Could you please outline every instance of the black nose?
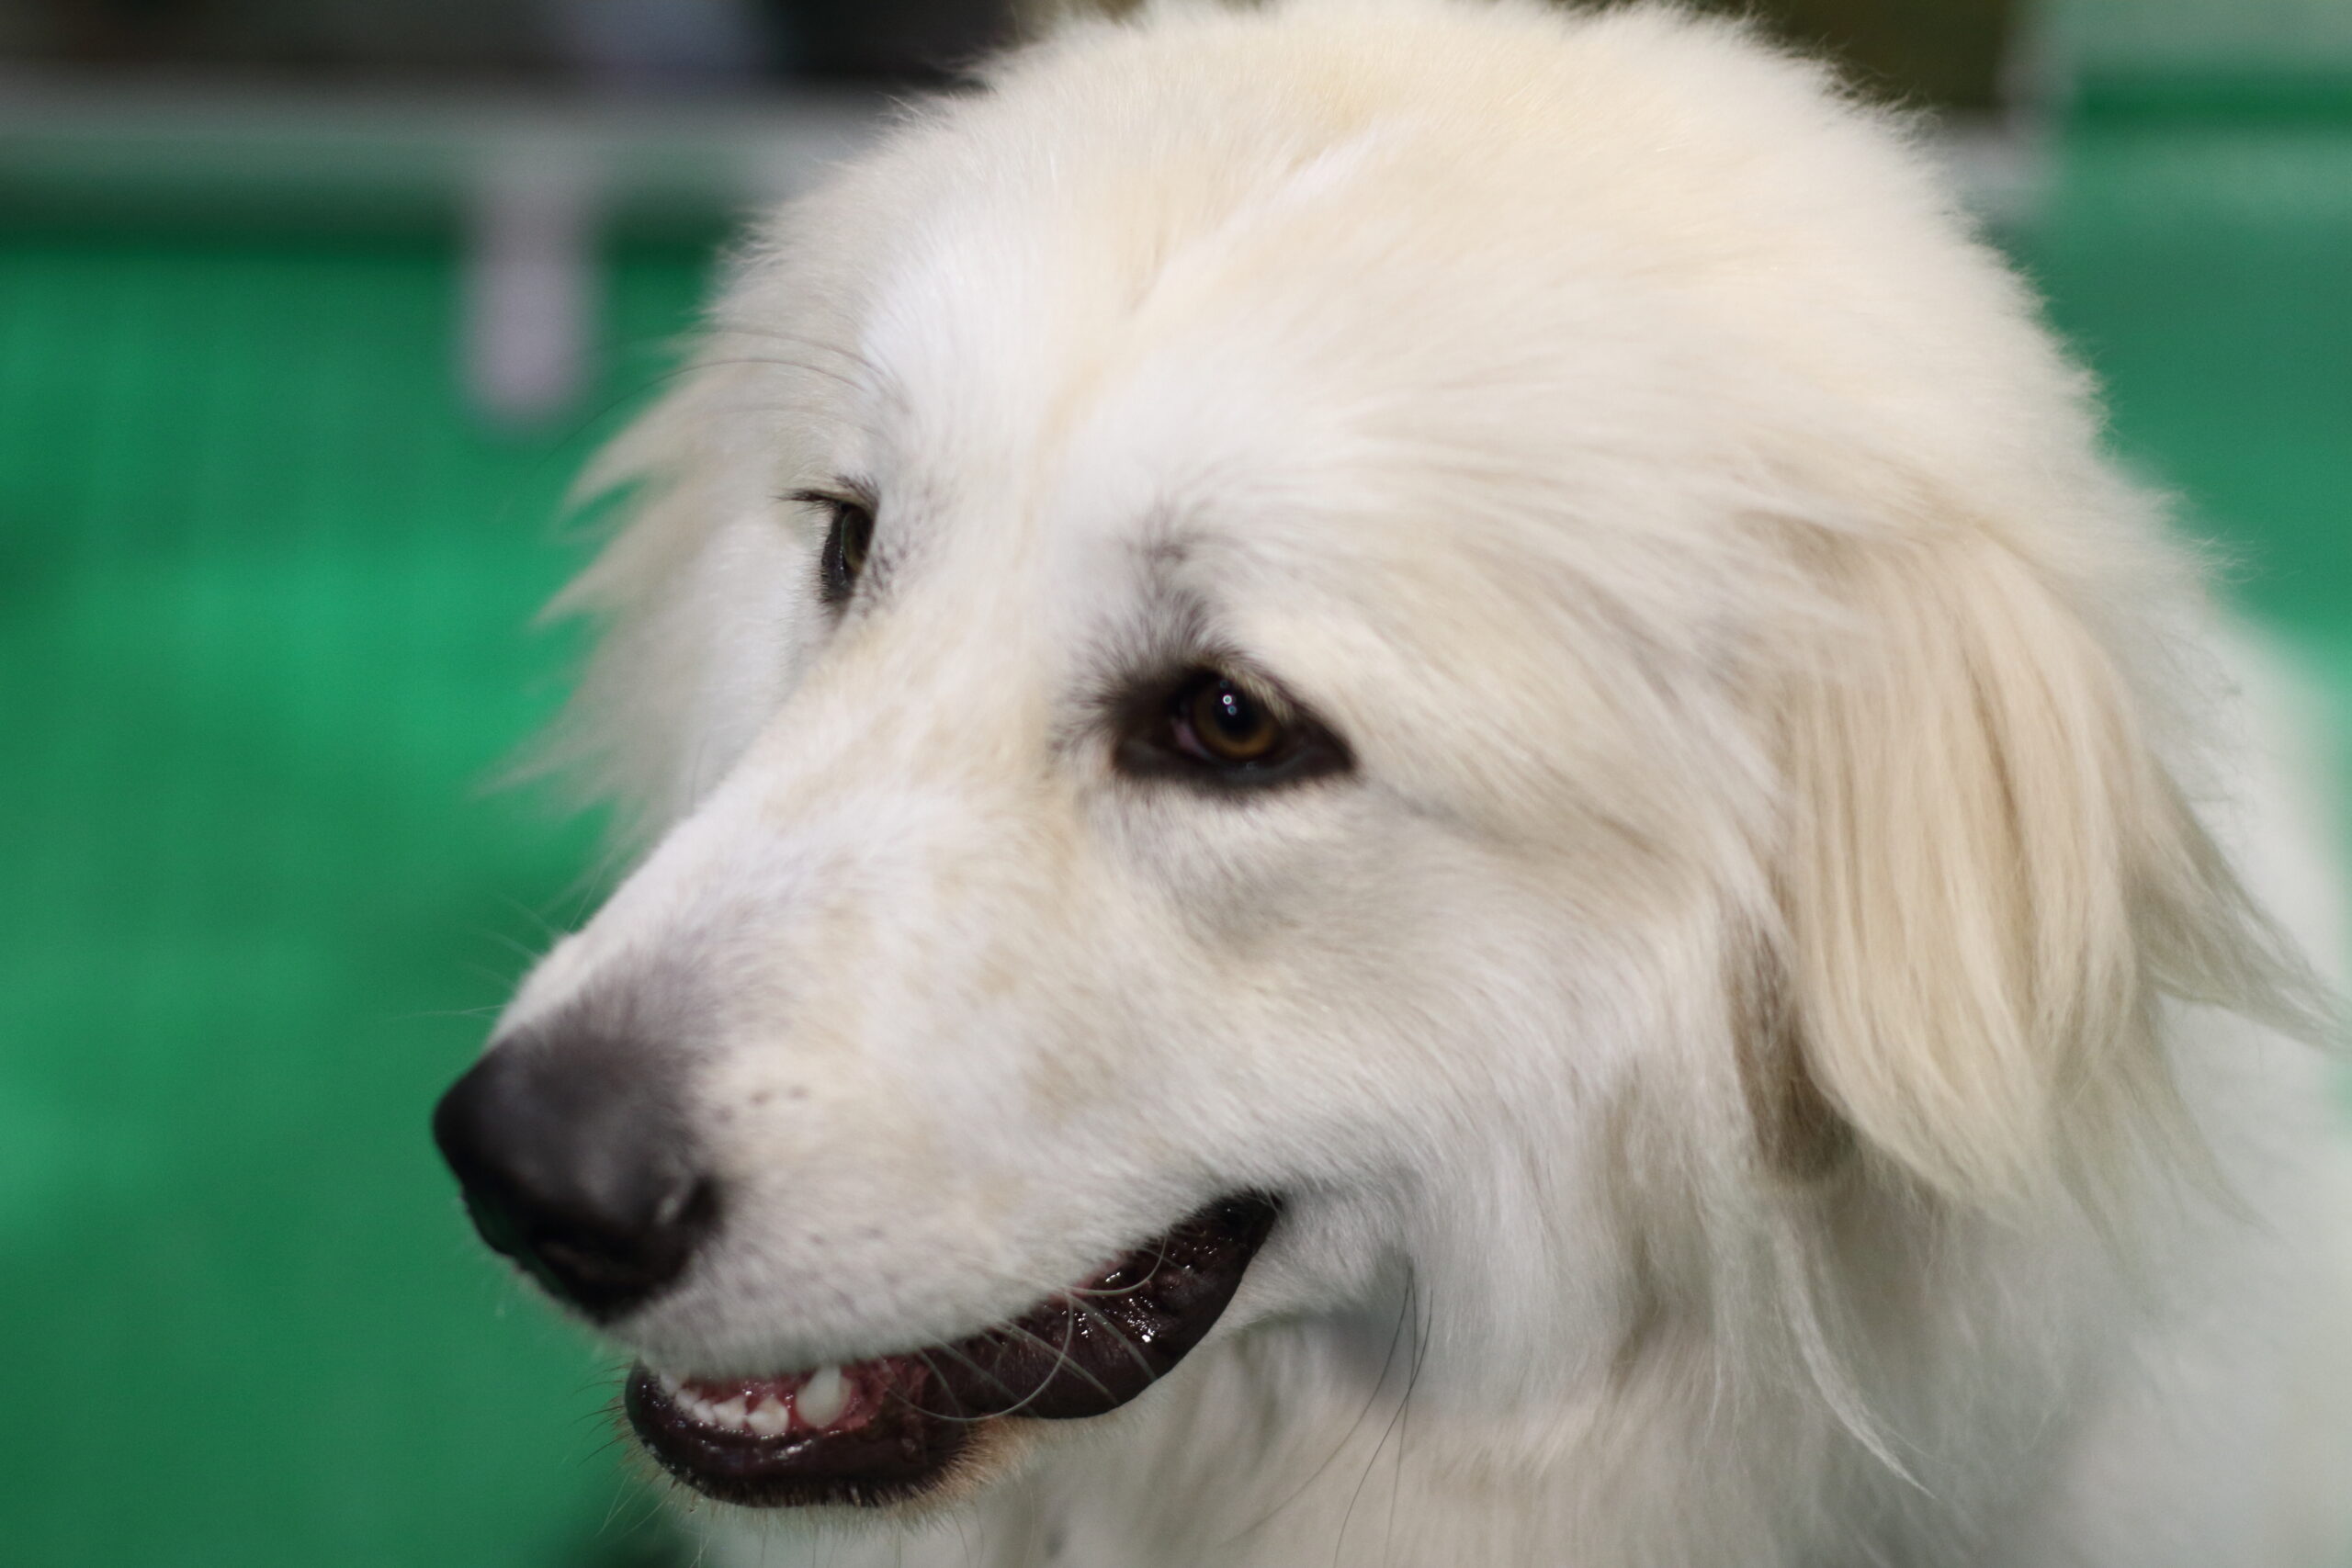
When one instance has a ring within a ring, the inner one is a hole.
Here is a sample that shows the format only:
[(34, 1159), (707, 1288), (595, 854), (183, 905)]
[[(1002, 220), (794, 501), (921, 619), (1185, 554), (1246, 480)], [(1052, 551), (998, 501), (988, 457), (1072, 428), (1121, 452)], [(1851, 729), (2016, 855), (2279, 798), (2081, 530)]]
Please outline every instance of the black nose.
[(650, 1299), (677, 1279), (716, 1216), (715, 1187), (700, 1169), (672, 1086), (676, 1065), (622, 1043), (556, 1028), (519, 1036), (492, 1048), (443, 1096), (432, 1118), (435, 1142), (460, 1181), (469, 1213), (485, 1243), (523, 1267), (550, 1292), (596, 1319), (615, 1318)]

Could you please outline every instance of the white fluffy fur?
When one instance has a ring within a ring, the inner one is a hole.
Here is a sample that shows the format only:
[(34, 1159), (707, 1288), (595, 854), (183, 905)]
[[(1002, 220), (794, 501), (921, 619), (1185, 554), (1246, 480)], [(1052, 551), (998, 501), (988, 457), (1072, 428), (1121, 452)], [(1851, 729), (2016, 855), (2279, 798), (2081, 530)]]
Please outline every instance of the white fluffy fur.
[[(907, 1348), (982, 1327), (1222, 1191), (1280, 1191), (1285, 1218), (1209, 1346), (1116, 1416), (1040, 1428), (943, 1511), (763, 1527), (766, 1562), (1181, 1564), (1977, 1565), (2240, 1568), (2329, 1562), (2352, 1478), (2337, 1249), (2346, 1229), (2309, 987), (2248, 884), (2316, 951), (2336, 941), (2310, 845), (2233, 706), (2187, 570), (2143, 498), (2101, 461), (2087, 390), (1895, 124), (1738, 28), (1650, 8), (1583, 15), (1430, 0), (1297, 0), (1258, 11), (1160, 6), (1137, 24), (1071, 28), (904, 125), (742, 254), (696, 370), (604, 470), (636, 509), (573, 598), (611, 619), (576, 733), (659, 842), (607, 908), (529, 980), (517, 1018), (599, 989), (626, 994), (688, 1077), (731, 1196), (725, 1242), (619, 1337), (670, 1370), (747, 1373)], [(1115, 774), (1098, 698), (1143, 661), (1206, 649), (1271, 671), (1349, 738), (1352, 775), (1238, 801)], [(874, 565), (838, 624), (813, 593), (820, 518), (777, 497), (853, 475), (881, 495)]]

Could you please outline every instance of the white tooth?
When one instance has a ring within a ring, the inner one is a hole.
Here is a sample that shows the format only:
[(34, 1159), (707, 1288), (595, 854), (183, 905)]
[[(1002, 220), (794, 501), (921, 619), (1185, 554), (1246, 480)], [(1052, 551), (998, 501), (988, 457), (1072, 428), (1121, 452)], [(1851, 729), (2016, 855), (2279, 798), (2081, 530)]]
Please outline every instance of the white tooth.
[(809, 1426), (821, 1428), (829, 1426), (841, 1416), (848, 1402), (849, 1388), (839, 1368), (828, 1365), (816, 1371), (796, 1394), (794, 1404), (799, 1417)]
[(688, 1391), (681, 1395), (682, 1403), (688, 1413), (697, 1420), (707, 1424), (716, 1422), (716, 1409), (708, 1399)]
[(735, 1395), (713, 1407), (712, 1419), (719, 1424), (739, 1427), (744, 1425), (746, 1415), (746, 1400), (741, 1395)]
[(663, 1393), (673, 1400), (680, 1394), (682, 1386), (680, 1381), (674, 1377), (665, 1373), (658, 1375), (658, 1382)]
[(792, 1424), (790, 1408), (771, 1395), (763, 1395), (755, 1406), (752, 1408), (747, 1418), (750, 1428), (761, 1437), (775, 1437), (784, 1435)]

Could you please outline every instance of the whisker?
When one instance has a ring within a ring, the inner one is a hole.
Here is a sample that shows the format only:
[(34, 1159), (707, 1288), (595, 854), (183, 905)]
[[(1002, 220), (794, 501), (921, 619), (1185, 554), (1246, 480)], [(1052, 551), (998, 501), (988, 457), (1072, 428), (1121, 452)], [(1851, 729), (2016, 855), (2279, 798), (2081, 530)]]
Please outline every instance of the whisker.
[[(1108, 1399), (1113, 1392), (1075, 1360), (1067, 1342), (1058, 1347), (1020, 1325), (1007, 1323), (992, 1333), (1017, 1335), (1051, 1352), (1056, 1357), (1056, 1367), (1037, 1386), (1007, 1409), (978, 1416), (959, 1416), (916, 1407), (922, 1414), (944, 1420), (975, 1423), (1002, 1416), (1016, 1415), (1041, 1395), (1065, 1368), (1090, 1382)], [(953, 1345), (943, 1345), (917, 1352), (936, 1377), (940, 1375), (937, 1364), (930, 1360), (931, 1349), (944, 1350), (1009, 1393), (1012, 1386)]]
[(1414, 1362), (1400, 1404), (1396, 1420), (1398, 1442), (1396, 1459), (1393, 1474), (1386, 1538), (1383, 1555), (1384, 1566), (1394, 1553), (1396, 1513), (1401, 1491), (1409, 1427), (1408, 1414), (1410, 1401), (1416, 1389), (1425, 1359), (1434, 1314), (1419, 1310), (1417, 1272), (1408, 1262), (1408, 1303), (1413, 1305), (1416, 1323)]
[[(1042, 1394), (1055, 1374), (1049, 1374), (1046, 1379), (1018, 1402), (1005, 1410), (980, 1416), (967, 1416), (930, 1410), (918, 1405), (913, 1407), (934, 1419), (974, 1425), (1002, 1416), (1015, 1415)], [(953, 1345), (941, 1345), (916, 1353), (937, 1377), (941, 1375), (937, 1364), (930, 1359), (933, 1350), (945, 1351), (1009, 1394), (1012, 1390), (1012, 1385)], [(1060, 1363), (1066, 1363), (1085, 1375), (1069, 1356), (1066, 1348), (1057, 1348), (1033, 1334), (1027, 1337), (1056, 1354)], [(1061, 1369), (1057, 1363), (1056, 1373)]]
[(730, 322), (720, 326), (722, 337), (765, 339), (834, 355), (877, 381), (884, 378), (882, 369), (859, 350), (831, 340), (770, 326)]
[[(995, 1383), (1007, 1393), (1012, 1392), (1011, 1386), (953, 1345), (940, 1345), (913, 1353), (925, 1364), (935, 1379), (944, 1382), (944, 1375), (932, 1357), (934, 1350), (953, 1355), (976, 1373)], [(958, 1415), (931, 1410), (906, 1401), (893, 1391), (891, 1396), (910, 1404), (921, 1414), (935, 1419), (964, 1424), (976, 1424), (990, 1417)]]
[(383, 1021), (397, 1023), (402, 1023), (438, 1019), (458, 1019), (476, 1020), (493, 1017), (503, 1009), (497, 1003), (467, 1008), (425, 1010), (390, 1015)]
[(538, 928), (541, 935), (550, 940), (559, 940), (566, 933), (550, 920), (545, 912), (516, 897), (503, 894), (499, 900), (507, 908)]
[[(1417, 1348), (1413, 1365), (1408, 1374), (1407, 1385), (1396, 1410), (1368, 1459), (1365, 1470), (1351, 1497), (1334, 1540), (1333, 1568), (1338, 1568), (1348, 1524), (1383, 1451), (1401, 1421), (1420, 1371), (1422, 1355), (1418, 1337), (1419, 1316), (1418, 1310), (1418, 1273), (1408, 1261), (1405, 1309), (1416, 1324)], [(1393, 1540), (1393, 1501), (1392, 1495), (1391, 1531)]]
[(520, 957), (526, 964), (536, 964), (542, 954), (507, 933), (492, 930), (478, 928), (470, 934), (477, 940), (493, 942)]
[(1071, 1304), (1111, 1335), (1148, 1378), (1155, 1382), (1159, 1374), (1142, 1350), (1126, 1332), (1102, 1314), (1081, 1301), (1073, 1300)]
[[(1040, 1336), (1015, 1324), (1004, 1325), (1003, 1331), (1016, 1334), (1042, 1347), (1053, 1350), (1057, 1358), (1057, 1374), (1064, 1365), (1075, 1371), (1107, 1398), (1112, 1396), (1112, 1391), (1098, 1379), (1079, 1365), (1070, 1355), (1068, 1337), (1060, 1347), (1052, 1346)], [(1068, 1321), (1069, 1335), (1075, 1336), (1075, 1319)], [(1040, 1393), (1053, 1381), (1050, 1377), (1035, 1392)]]
[(1154, 1242), (1155, 1256), (1148, 1269), (1143, 1269), (1132, 1284), (1115, 1287), (1098, 1286), (1060, 1287), (1058, 1293), (1075, 1297), (1112, 1298), (1133, 1293), (1150, 1282), (1169, 1261), (1165, 1237)]
[(1290, 1495), (1247, 1527), (1220, 1542), (1216, 1550), (1222, 1551), (1263, 1527), (1306, 1495), (1345, 1450), (1370, 1415), (1385, 1387), (1398, 1348), (1402, 1344), (1407, 1315), (1413, 1303), (1409, 1286), (1402, 1303), (1380, 1371), (1364, 1404), (1353, 1422), (1327, 1456)]
[(830, 379), (853, 391), (864, 394), (874, 390), (870, 385), (851, 375), (805, 361), (778, 355), (747, 355), (699, 357), (675, 374), (683, 374), (704, 368), (736, 367), (767, 367), (797, 370)]

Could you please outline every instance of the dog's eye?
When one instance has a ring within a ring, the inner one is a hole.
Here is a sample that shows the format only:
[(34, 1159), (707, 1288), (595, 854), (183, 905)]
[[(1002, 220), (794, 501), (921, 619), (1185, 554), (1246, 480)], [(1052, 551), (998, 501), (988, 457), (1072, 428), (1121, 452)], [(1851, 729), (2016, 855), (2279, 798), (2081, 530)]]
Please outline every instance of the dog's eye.
[(870, 504), (855, 498), (826, 492), (798, 491), (791, 499), (820, 507), (830, 513), (831, 525), (820, 555), (820, 592), (828, 604), (838, 605), (847, 602), (865, 566), (876, 522)]
[(1180, 743), (1204, 759), (1232, 766), (1261, 762), (1280, 747), (1284, 738), (1283, 727), (1267, 708), (1227, 677), (1198, 677), (1183, 689), (1175, 719)]
[(1350, 765), (1348, 750), (1329, 729), (1288, 703), (1222, 671), (1195, 669), (1159, 689), (1156, 699), (1145, 694), (1117, 748), (1117, 760), (1123, 770), (1133, 774), (1182, 777), (1216, 785), (1252, 785), (1280, 783), (1340, 771)]

